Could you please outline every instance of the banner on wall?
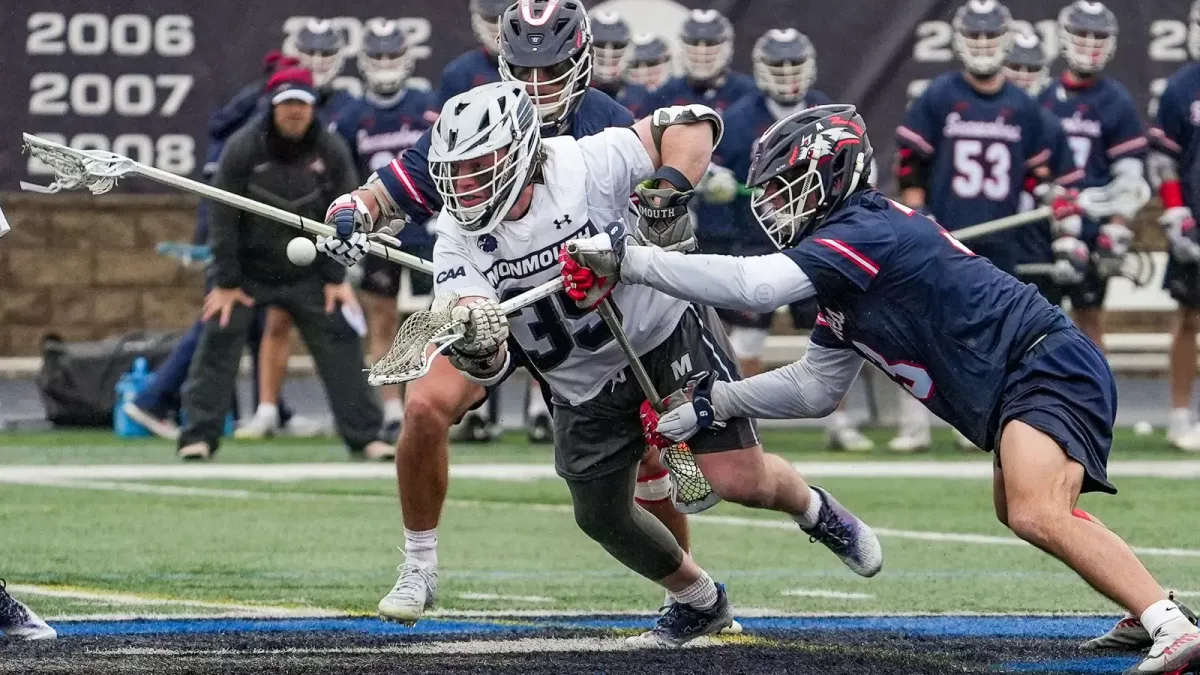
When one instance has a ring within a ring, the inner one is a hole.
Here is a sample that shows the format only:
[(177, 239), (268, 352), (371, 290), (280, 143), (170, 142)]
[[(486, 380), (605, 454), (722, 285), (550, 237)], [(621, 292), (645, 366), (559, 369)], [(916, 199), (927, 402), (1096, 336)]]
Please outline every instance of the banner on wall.
[[(75, 147), (111, 150), (168, 171), (195, 177), (204, 159), (207, 117), (241, 87), (259, 77), (263, 54), (290, 41), (309, 16), (327, 17), (330, 3), (307, 0), (278, 3), (261, 0), (207, 0), (202, 4), (183, 0), (94, 0), (84, 5), (68, 0), (33, 0), (16, 5), (0, 23), (0, 59), (9, 85), (0, 104), (0, 190), (16, 190), (18, 181), (47, 182), (50, 170), (20, 152), (20, 132), (31, 132)], [(638, 32), (676, 33), (690, 7), (714, 7), (726, 12), (736, 26), (735, 68), (748, 72), (751, 46), (768, 29), (792, 26), (810, 35), (818, 54), (818, 87), (839, 101), (855, 103), (864, 114), (880, 157), (890, 156), (892, 134), (909, 100), (935, 75), (957, 67), (952, 53), (950, 20), (959, 1), (910, 0), (880, 12), (879, 0), (728, 0), (721, 2), (658, 0), (607, 0), (596, 7), (620, 11)], [(413, 0), (400, 4), (384, 0), (350, 0), (337, 4), (340, 16), (331, 17), (346, 42), (347, 63), (335, 86), (361, 92), (354, 60), (365, 20), (379, 15), (399, 19), (416, 50), (418, 85), (435, 87), (442, 67), (458, 54), (478, 46), (468, 20), (467, 0)], [(1119, 47), (1108, 73), (1127, 85), (1149, 120), (1167, 77), (1189, 60), (1186, 18), (1190, 0), (1124, 1), (1108, 3), (1120, 21)], [(1059, 7), (1039, 0), (1009, 0), (1013, 15), (1040, 33), (1051, 50), (1057, 47), (1054, 19)], [(131, 181), (121, 188), (130, 192), (164, 189), (144, 181)]]

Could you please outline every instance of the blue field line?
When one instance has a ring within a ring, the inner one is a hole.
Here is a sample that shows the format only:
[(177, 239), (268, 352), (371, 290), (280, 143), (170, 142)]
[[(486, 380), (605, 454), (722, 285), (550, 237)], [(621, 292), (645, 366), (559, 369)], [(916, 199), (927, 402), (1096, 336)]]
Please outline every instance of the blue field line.
[[(152, 634), (192, 634), (250, 632), (306, 632), (321, 631), (354, 632), (375, 635), (417, 635), (426, 636), (523, 632), (552, 628), (614, 630), (647, 628), (653, 620), (649, 617), (598, 616), (588, 617), (552, 616), (497, 620), (426, 619), (414, 626), (405, 626), (368, 617), (293, 619), (193, 619), (106, 621), (68, 621), (54, 624), (62, 636), (86, 636)], [(828, 617), (747, 618), (742, 620), (743, 626), (750, 632), (869, 631), (933, 637), (992, 637), (1081, 639), (1104, 633), (1111, 625), (1112, 619), (1097, 617), (1006, 617), (937, 616), (933, 617)]]
[(1016, 662), (1005, 664), (999, 668), (1000, 672), (1029, 673), (1070, 673), (1074, 675), (1084, 675), (1121, 673), (1138, 662), (1137, 657), (1096, 657), (1098, 658), (1078, 659), (1038, 662)]

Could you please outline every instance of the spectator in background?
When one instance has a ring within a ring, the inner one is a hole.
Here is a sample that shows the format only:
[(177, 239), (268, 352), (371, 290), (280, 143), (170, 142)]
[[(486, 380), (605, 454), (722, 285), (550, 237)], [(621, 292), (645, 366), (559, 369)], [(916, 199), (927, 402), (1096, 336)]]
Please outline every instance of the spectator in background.
[[(213, 251), (213, 287), (205, 301), (202, 319), (206, 321), (184, 390), (183, 405), (186, 422), (177, 445), (182, 459), (208, 459), (217, 449), (253, 307), (275, 305), (290, 313), (312, 355), (328, 395), (339, 432), (351, 451), (373, 460), (393, 457), (392, 446), (378, 440), (382, 422), (381, 408), (366, 382), (360, 338), (338, 307), (358, 307), (342, 266), (320, 255), (310, 267), (299, 267), (289, 262), (285, 249), (295, 233), (271, 221), (215, 203), (210, 224), (210, 239)], [(246, 195), (313, 219), (323, 219), (324, 206), (357, 184), (355, 169), (344, 141), (317, 124), (315, 110), (317, 96), (310, 71), (294, 68), (282, 69), (269, 79), (270, 114), (233, 135), (220, 160), (214, 185), (231, 193)]]

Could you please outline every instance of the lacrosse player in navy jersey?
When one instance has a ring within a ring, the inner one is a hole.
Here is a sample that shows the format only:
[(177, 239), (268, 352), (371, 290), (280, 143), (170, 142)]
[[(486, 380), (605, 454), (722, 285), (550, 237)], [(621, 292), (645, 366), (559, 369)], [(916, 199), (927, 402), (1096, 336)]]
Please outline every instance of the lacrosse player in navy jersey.
[[(335, 129), (348, 142), (362, 181), (375, 171), (384, 168), (404, 151), (416, 143), (430, 125), (425, 114), (434, 107), (433, 96), (427, 91), (405, 86), (414, 66), (405, 34), (396, 20), (370, 19), (364, 26), (363, 48), (358, 57), (359, 69), (364, 78), (365, 90), (363, 98), (354, 100), (340, 111)], [(397, 296), (400, 290), (402, 269), (399, 265), (370, 256), (364, 263), (361, 287), (364, 294), (372, 361), (386, 354), (399, 327)], [(387, 385), (380, 391), (384, 406), (385, 434), (392, 443), (398, 439), (403, 413), (399, 388)], [(432, 257), (433, 236), (420, 221), (405, 229), (402, 250), (427, 260)], [(433, 281), (427, 274), (410, 274), (413, 295), (430, 295)]]
[(1163, 285), (1179, 305), (1170, 354), (1170, 382), (1172, 409), (1168, 440), (1175, 447), (1188, 452), (1200, 452), (1200, 426), (1194, 425), (1191, 402), (1196, 373), (1196, 341), (1200, 326), (1200, 234), (1193, 213), (1200, 205), (1200, 134), (1195, 130), (1200, 120), (1200, 48), (1200, 1), (1192, 4), (1189, 17), (1188, 48), (1193, 62), (1183, 66), (1170, 77), (1160, 99), (1155, 123), (1149, 133), (1154, 152), (1149, 161), (1152, 182), (1158, 185), (1164, 212), (1159, 222), (1168, 238), (1170, 256)]
[(499, 80), (497, 53), (498, 49), (499, 21), (506, 8), (511, 4), (510, 0), (471, 0), (469, 6), (471, 27), (481, 46), (465, 52), (446, 65), (442, 71), (436, 104), (436, 111), (450, 98), (477, 86)]
[(593, 71), (591, 85), (613, 98), (619, 100), (620, 91), (625, 88), (624, 75), (624, 66), (632, 38), (629, 26), (617, 12), (592, 12), (591, 21), (593, 36)]
[(1142, 620), (1153, 641), (1149, 654), (1128, 673), (1178, 673), (1200, 665), (1200, 632), (1168, 597), (1125, 542), (1075, 506), (1081, 492), (1116, 492), (1106, 475), (1117, 396), (1114, 379), (1101, 350), (1031, 286), (1002, 271), (926, 217), (883, 196), (867, 184), (872, 150), (861, 118), (852, 106), (825, 106), (799, 112), (771, 127), (758, 142), (747, 184), (763, 191), (752, 200), (755, 215), (780, 252), (752, 258), (677, 254), (602, 235), (577, 241), (576, 264), (593, 270), (594, 278), (563, 274), (568, 286), (620, 282), (645, 285), (682, 299), (757, 312), (815, 296), (823, 316), (803, 358), (790, 366), (741, 381), (718, 381), (713, 372), (701, 372), (671, 396), (655, 428), (669, 439), (680, 440), (739, 416), (763, 418), (817, 418), (832, 412), (866, 362), (881, 370), (982, 449), (995, 452), (994, 505), (997, 517), (1017, 535), (1064, 562), (1098, 591)]
[[(435, 600), (438, 586), (437, 555), (437, 529), (448, 483), (447, 456), (450, 427), (484, 402), (489, 391), (467, 380), (443, 359), (436, 359), (429, 375), (406, 385), (404, 417), (396, 458), (405, 536), (405, 556), (395, 587), (379, 604), (380, 615), (397, 621), (416, 621)], [(592, 53), (588, 16), (580, 4), (551, 4), (541, 0), (521, 0), (505, 13), (505, 24), (512, 27), (501, 35), (502, 58), (515, 62), (503, 68), (504, 77), (523, 84), (538, 106), (542, 130), (548, 136), (588, 137), (611, 127), (627, 127), (634, 122), (629, 112), (603, 93), (589, 87)], [(355, 225), (356, 233), (346, 240), (323, 239), (320, 249), (349, 266), (366, 256), (368, 236), (374, 224), (405, 216), (414, 222), (424, 222), (443, 208), (442, 200), (429, 173), (430, 130), (416, 144), (386, 166), (373, 172), (361, 189), (339, 198), (330, 207), (326, 221), (336, 225), (339, 219)], [(685, 550), (689, 548), (687, 520), (670, 501), (670, 481), (661, 463), (643, 463), (635, 496), (640, 503), (668, 527)], [(555, 12), (548, 25), (561, 26), (534, 45), (525, 37), (531, 31), (527, 14), (541, 18), (546, 10)], [(490, 439), (492, 423), (487, 417), (475, 417), (480, 436)], [(529, 67), (534, 47), (545, 66)], [(542, 395), (536, 394), (530, 404), (545, 403)]]
[(616, 96), (617, 101), (626, 107), (637, 120), (654, 111), (652, 107), (654, 95), (669, 79), (672, 60), (670, 47), (662, 36), (650, 33), (641, 33), (633, 36), (627, 64), (624, 73), (625, 86)]
[(343, 39), (329, 19), (312, 19), (297, 32), (294, 43), (294, 55), (301, 67), (311, 71), (318, 92), (317, 115), (322, 123), (332, 126), (341, 110), (356, 98), (348, 92), (334, 87), (333, 82), (341, 72), (348, 55)]
[[(1101, 73), (1116, 51), (1118, 27), (1115, 15), (1100, 2), (1077, 0), (1063, 9), (1058, 16), (1058, 32), (1062, 55), (1067, 66), (1059, 81), (1041, 93), (1039, 102), (1059, 118), (1077, 168), (1082, 172), (1075, 183), (1081, 188), (1105, 185), (1122, 174), (1142, 179), (1148, 144), (1135, 102), (1124, 85)], [(1102, 307), (1109, 278), (1118, 274), (1134, 237), (1122, 216), (1113, 216), (1101, 224), (1089, 218), (1081, 218), (1082, 232), (1068, 233), (1081, 239), (1095, 259), (1081, 283), (1069, 289), (1075, 323), (1100, 346), (1103, 341)]]
[[(1043, 172), (1052, 152), (1045, 145), (1042, 116), (1035, 101), (1014, 85), (1005, 81), (1001, 71), (1012, 45), (1011, 16), (1007, 8), (995, 0), (969, 0), (956, 13), (953, 22), (953, 45), (965, 69), (938, 76), (908, 109), (903, 125), (897, 129), (897, 178), (905, 206), (927, 212), (950, 231), (1016, 214), (1026, 175)], [(901, 432), (888, 444), (893, 451), (910, 452), (929, 448), (930, 440), (928, 413), (908, 398), (903, 398)], [(1014, 273), (1017, 250), (1008, 231), (973, 239), (971, 247), (1003, 271)]]
[[(811, 87), (816, 78), (817, 64), (815, 49), (808, 37), (793, 28), (769, 30), (756, 41), (752, 53), (753, 73), (757, 89), (727, 108), (724, 114), (727, 130), (713, 157), (714, 166), (697, 187), (701, 199), (709, 205), (713, 225), (723, 224), (721, 245), (713, 246), (711, 233), (708, 246), (701, 252), (740, 255), (760, 254), (771, 248), (750, 213), (748, 197), (737, 195), (738, 179), (747, 176), (753, 144), (772, 124), (801, 109), (833, 102), (826, 94)], [(729, 336), (744, 375), (751, 376), (762, 371), (761, 356), (775, 314), (722, 310), (719, 315), (730, 325)], [(856, 429), (844, 412), (839, 409), (827, 419), (827, 440), (831, 448), (840, 450), (865, 451), (872, 449), (873, 443)], [(816, 315), (815, 303), (805, 302), (788, 306), (794, 325), (799, 330), (812, 330)]]

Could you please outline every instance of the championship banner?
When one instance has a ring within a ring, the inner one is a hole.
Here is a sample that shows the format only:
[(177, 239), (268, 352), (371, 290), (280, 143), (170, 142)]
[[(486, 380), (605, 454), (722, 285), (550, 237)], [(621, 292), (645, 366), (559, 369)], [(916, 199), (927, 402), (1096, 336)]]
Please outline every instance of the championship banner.
[[(74, 147), (110, 150), (174, 173), (197, 177), (205, 154), (207, 117), (241, 87), (260, 78), (263, 54), (284, 45), (309, 17), (331, 18), (345, 39), (347, 59), (336, 85), (354, 92), (362, 91), (354, 61), (365, 19), (381, 16), (400, 19), (416, 49), (418, 85), (436, 87), (441, 68), (458, 54), (479, 45), (469, 25), (467, 0), (412, 0), (403, 4), (381, 0), (354, 0), (333, 4), (311, 0), (277, 3), (260, 0), (96, 0), (82, 4), (66, 0), (33, 0), (15, 4), (0, 23), (0, 56), (9, 86), (0, 105), (0, 191), (16, 190), (18, 181), (47, 182), (48, 168), (20, 153), (20, 133), (25, 130)], [(838, 101), (857, 104), (867, 122), (882, 169), (889, 167), (893, 133), (909, 100), (920, 93), (930, 78), (958, 67), (953, 54), (950, 20), (960, 1), (922, 0), (882, 4), (877, 0), (751, 0), (717, 2), (660, 0), (608, 0), (591, 8), (617, 10), (637, 32), (658, 32), (673, 41), (689, 7), (712, 7), (726, 12), (736, 27), (735, 69), (750, 72), (750, 51), (757, 37), (771, 28), (795, 27), (810, 36), (818, 52), (817, 86)], [(1186, 19), (1190, 0), (1122, 0), (1108, 3), (1120, 21), (1119, 47), (1107, 73), (1128, 86), (1149, 122), (1166, 77), (1190, 60)], [(1057, 54), (1056, 17), (1060, 4), (1028, 0), (1009, 0), (1013, 16), (1041, 34), (1049, 50)], [(121, 189), (132, 191), (162, 190), (153, 184), (134, 181)], [(333, 6), (339, 16), (327, 16)]]

